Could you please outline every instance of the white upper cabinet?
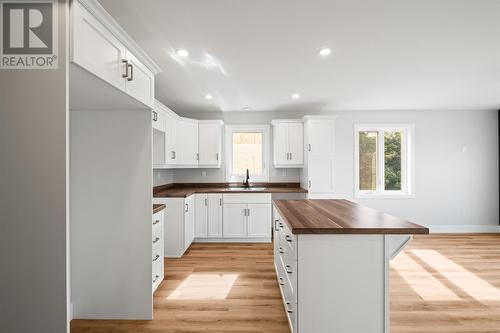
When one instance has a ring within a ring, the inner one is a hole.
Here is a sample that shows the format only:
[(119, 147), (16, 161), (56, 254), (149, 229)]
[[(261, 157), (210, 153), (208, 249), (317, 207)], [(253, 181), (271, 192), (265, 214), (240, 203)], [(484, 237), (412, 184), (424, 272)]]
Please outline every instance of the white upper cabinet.
[(199, 145), (198, 143), (199, 151), (199, 167), (221, 167), (221, 159), (222, 135), (223, 121), (199, 121), (198, 126), (199, 131), (198, 135)]
[(126, 53), (126, 63), (124, 63), (127, 67), (125, 71), (126, 78), (125, 91), (131, 96), (143, 103), (149, 106), (153, 106), (154, 102), (154, 74), (128, 50)]
[(198, 166), (198, 161), (199, 157), (198, 150), (198, 121), (196, 120), (185, 118), (181, 118), (177, 121), (176, 136), (176, 164), (182, 166)]
[(164, 110), (159, 110), (153, 109), (152, 114), (152, 124), (153, 128), (159, 131), (164, 133), (166, 129), (166, 119), (165, 121), (166, 116), (165, 112), (162, 111)]
[(302, 121), (298, 120), (272, 120), (273, 130), (273, 163), (276, 168), (295, 168), (302, 167), (304, 162), (304, 148), (303, 125)]
[(141, 50), (136, 45), (116, 22), (111, 17), (97, 1), (75, 1), (71, 5), (71, 61), (147, 106), (152, 107), (154, 102), (154, 74), (160, 71), (159, 67)]

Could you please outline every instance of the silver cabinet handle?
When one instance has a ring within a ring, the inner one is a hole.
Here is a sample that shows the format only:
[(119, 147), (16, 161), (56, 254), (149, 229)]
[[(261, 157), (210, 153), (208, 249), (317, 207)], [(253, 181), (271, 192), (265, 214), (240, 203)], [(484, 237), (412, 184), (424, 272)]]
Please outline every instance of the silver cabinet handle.
[(155, 279), (152, 281), (154, 283), (158, 280), (160, 276), (159, 275), (155, 275)]
[(128, 78), (129, 74), (129, 67), (128, 60), (124, 59), (122, 59), (122, 63), (125, 64), (125, 73), (122, 74), (123, 79), (124, 78)]
[(311, 149), (311, 144), (308, 144), (308, 150), (310, 153)]
[(282, 229), (283, 227), (283, 223), (281, 222), (279, 222), (279, 228)]
[(284, 252), (285, 254), (285, 250), (281, 247), (279, 247), (279, 253), (283, 254)]
[(160, 257), (161, 256), (157, 254), (153, 260), (153, 262), (157, 261)]
[(285, 285), (285, 283), (283, 277), (279, 277), (279, 285), (283, 285), (281, 286)]
[(247, 216), (247, 209), (245, 208), (243, 212), (243, 216)]
[(308, 181), (309, 188), (311, 188), (311, 180)]
[(222, 206), (222, 198), (219, 198), (219, 205)]
[(248, 207), (247, 212), (247, 216), (250, 216), (250, 210)]
[(204, 201), (205, 206), (208, 206), (207, 198), (205, 198)]
[(130, 67), (130, 77), (127, 76), (127, 81), (132, 81), (133, 79), (133, 65), (131, 64), (127, 64), (127, 67)]
[(279, 231), (279, 220), (275, 220), (275, 231)]
[(153, 241), (152, 243), (155, 244), (161, 239), (158, 237), (156, 237)]
[(287, 235), (289, 234), (285, 235), (285, 240), (288, 242), (292, 242), (293, 240), (291, 236), (292, 235)]
[(292, 310), (288, 307), (292, 304), (289, 302), (284, 303), (286, 304), (286, 312), (291, 314), (292, 312), (293, 314), (293, 310)]
[(185, 212), (188, 212), (189, 210), (189, 206), (186, 202), (185, 207)]
[(287, 151), (286, 156), (286, 160), (289, 160), (289, 154)]
[(153, 225), (155, 225), (161, 222), (159, 221), (161, 220), (155, 220), (153, 223)]
[(196, 160), (199, 160), (199, 153), (196, 153)]
[(216, 160), (219, 161), (219, 153), (216, 153)]
[(291, 274), (293, 273), (292, 269), (290, 265), (286, 265), (285, 268), (286, 273)]
[(152, 111), (153, 113), (153, 121), (156, 121), (154, 122), (158, 121), (158, 113), (156, 111)]

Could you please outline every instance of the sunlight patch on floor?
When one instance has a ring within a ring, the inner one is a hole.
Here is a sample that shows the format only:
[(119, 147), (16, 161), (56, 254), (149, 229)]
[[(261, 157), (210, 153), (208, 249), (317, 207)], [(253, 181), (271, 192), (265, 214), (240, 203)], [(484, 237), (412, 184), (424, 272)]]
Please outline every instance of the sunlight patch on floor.
[(192, 273), (166, 298), (170, 300), (217, 300), (226, 299), (239, 274), (198, 274)]
[(456, 301), (461, 299), (456, 294), (437, 279), (423, 267), (405, 253), (400, 253), (395, 259), (391, 261), (391, 267), (397, 271), (400, 275), (417, 294), (425, 300), (430, 301)]
[(411, 253), (419, 258), (465, 292), (478, 301), (500, 301), (500, 290), (476, 275), (434, 250), (411, 250)]

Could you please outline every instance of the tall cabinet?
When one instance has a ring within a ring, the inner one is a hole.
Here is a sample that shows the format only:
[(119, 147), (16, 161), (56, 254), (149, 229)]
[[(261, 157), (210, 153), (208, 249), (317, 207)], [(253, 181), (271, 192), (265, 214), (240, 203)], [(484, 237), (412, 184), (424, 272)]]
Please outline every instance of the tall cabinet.
[(308, 198), (313, 199), (334, 198), (334, 150), (335, 128), (335, 116), (304, 116), (304, 133), (305, 153), (304, 166), (301, 170), (301, 187), (308, 189)]

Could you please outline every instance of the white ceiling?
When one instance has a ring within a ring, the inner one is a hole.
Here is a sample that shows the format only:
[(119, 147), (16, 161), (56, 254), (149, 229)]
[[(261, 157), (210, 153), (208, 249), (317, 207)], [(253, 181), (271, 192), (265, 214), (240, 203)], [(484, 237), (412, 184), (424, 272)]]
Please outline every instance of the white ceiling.
[[(161, 67), (163, 72), (157, 76), (156, 97), (175, 111), (241, 111), (246, 105), (256, 111), (269, 110), (324, 110), (483, 109), (500, 107), (500, 0), (395, 0), (391, 1), (327, 0), (142, 0), (99, 0), (103, 5), (138, 43)], [(177, 61), (170, 55), (177, 49), (187, 49), (190, 55), (188, 59)], [(332, 49), (332, 55), (322, 59), (316, 52), (325, 45)], [(301, 99), (291, 100), (292, 93), (300, 93)], [(211, 101), (204, 99), (207, 92), (215, 97)]]

